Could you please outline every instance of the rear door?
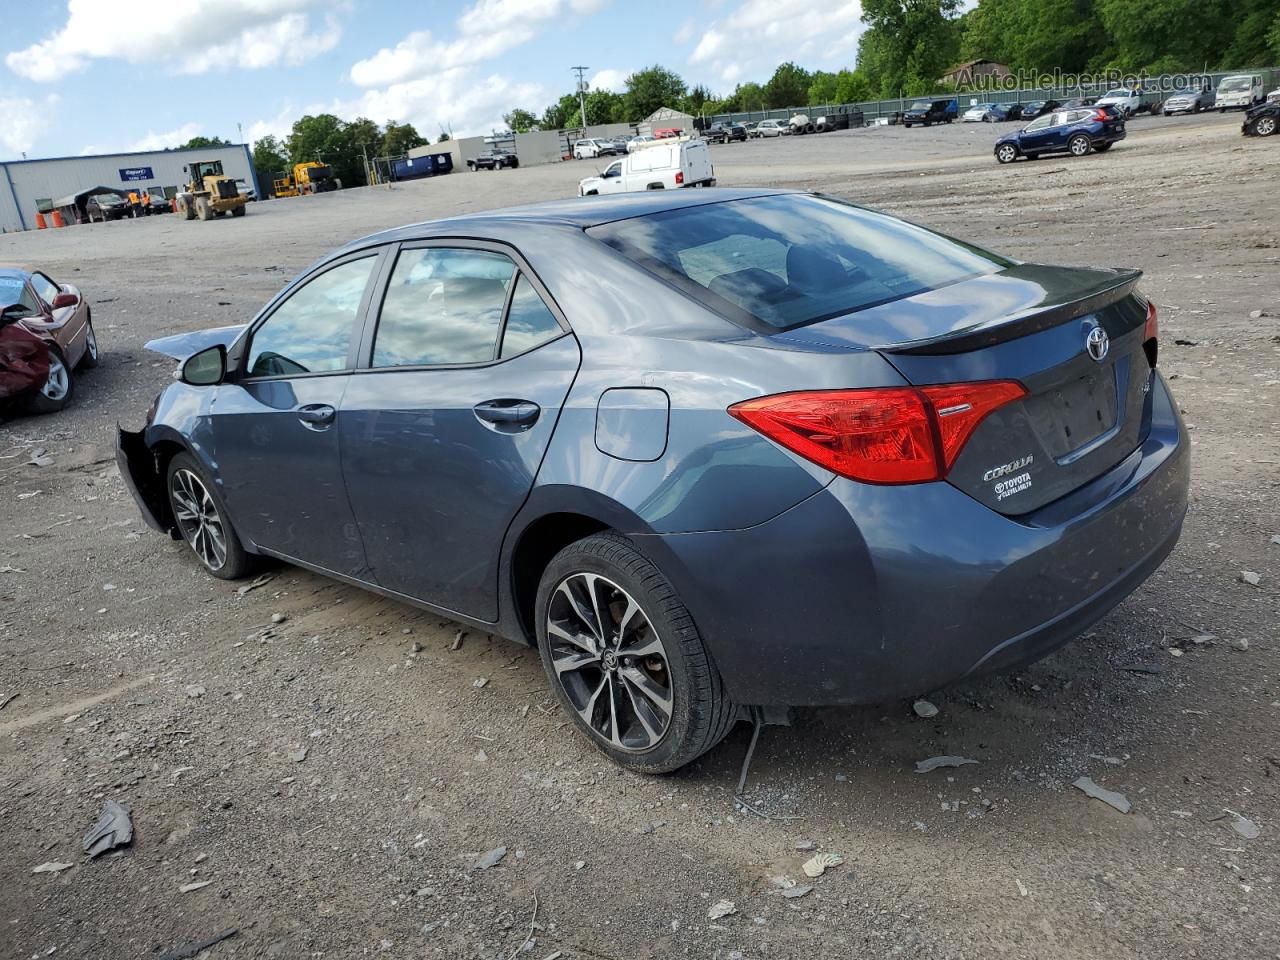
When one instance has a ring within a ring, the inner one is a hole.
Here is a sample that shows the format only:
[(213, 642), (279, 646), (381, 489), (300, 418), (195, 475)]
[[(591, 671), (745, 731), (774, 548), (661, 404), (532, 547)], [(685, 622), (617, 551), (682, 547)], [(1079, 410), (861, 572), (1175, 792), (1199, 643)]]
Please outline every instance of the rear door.
[(366, 326), (362, 368), (353, 378), (341, 405), (340, 423), (345, 483), (376, 582), (387, 589), (479, 619), (496, 620), (499, 550), (510, 521), (527, 497), (580, 362), (579, 348), (553, 301), (517, 252), (503, 245), (466, 241), (436, 241), (403, 245), (390, 273), (377, 315)]

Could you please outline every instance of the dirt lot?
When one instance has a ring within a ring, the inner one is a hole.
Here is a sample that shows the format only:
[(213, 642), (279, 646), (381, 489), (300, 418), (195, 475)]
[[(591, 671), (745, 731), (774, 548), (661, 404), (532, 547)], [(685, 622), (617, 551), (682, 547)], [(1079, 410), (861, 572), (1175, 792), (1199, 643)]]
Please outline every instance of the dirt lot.
[[(1240, 138), (1238, 115), (1134, 121), (1128, 140), (1106, 155), (996, 166), (991, 125), (869, 130), (713, 148), (719, 181), (812, 187), (886, 209), (1029, 261), (1140, 266), (1161, 313), (1161, 363), (1186, 414), (1195, 450), (1192, 506), (1180, 547), (1152, 579), (1086, 636), (1032, 669), (937, 694), (938, 716), (919, 720), (907, 704), (799, 712), (793, 726), (763, 733), (746, 792), (771, 820), (735, 813), (732, 796), (750, 731), (741, 727), (717, 750), (678, 775), (648, 780), (615, 770), (553, 708), (534, 652), (472, 632), (455, 652), (453, 623), (290, 568), (247, 595), (200, 572), (188, 550), (145, 529), (111, 462), (114, 423), (136, 424), (173, 367), (141, 346), (156, 335), (245, 320), (290, 276), (339, 242), (397, 223), (572, 193), (591, 160), (254, 205), (245, 219), (185, 224), (172, 216), (0, 238), (0, 260), (36, 261), (90, 296), (104, 356), (63, 415), (0, 424), (0, 702), (0, 822), (6, 850), (0, 870), (0, 957), (147, 958), (235, 927), (239, 934), (209, 950), (208, 957), (758, 958), (901, 957), (956, 958), (1280, 957), (1280, 327), (1280, 229), (1275, 201), (1280, 143)], [(88, 863), (79, 846), (107, 797), (133, 808), (133, 847)], [(816, 882), (803, 879), (801, 841), (845, 858)], [(1126, 815), (1070, 786), (1081, 775), (1128, 796)], [(913, 762), (942, 753), (980, 763), (917, 776)], [(783, 898), (774, 877), (813, 882), (807, 897)], [(507, 856), (490, 870), (472, 868), (483, 853), (503, 845)], [(1247, 840), (1227, 810), (1246, 818), (1261, 832)], [(726, 898), (737, 912), (710, 921), (707, 911)], [(31, 873), (46, 860), (74, 864), (60, 873)], [(25, 463), (43, 447), (53, 464)]]

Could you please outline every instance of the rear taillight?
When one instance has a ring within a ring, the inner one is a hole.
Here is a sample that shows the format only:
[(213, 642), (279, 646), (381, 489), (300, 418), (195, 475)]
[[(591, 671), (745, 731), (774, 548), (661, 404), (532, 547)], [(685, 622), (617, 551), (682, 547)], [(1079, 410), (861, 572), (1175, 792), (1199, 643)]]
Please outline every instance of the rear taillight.
[(1098, 109), (1095, 114), (1094, 119), (1099, 122), (1105, 122), (1110, 119), (1106, 111), (1101, 109)]
[(994, 410), (1025, 395), (1025, 387), (1014, 381), (986, 381), (922, 387), (901, 387), (791, 392), (740, 402), (728, 408), (730, 414), (791, 451), (839, 475), (862, 482), (878, 484), (910, 484), (942, 480), (979, 423)]
[(675, 175), (675, 183), (678, 185), (683, 184), (684, 180), (684, 176), (682, 171), (677, 171)]
[(1158, 354), (1158, 323), (1157, 310), (1153, 301), (1147, 301), (1147, 314), (1144, 327), (1143, 342), (1143, 348), (1152, 368), (1156, 367)]

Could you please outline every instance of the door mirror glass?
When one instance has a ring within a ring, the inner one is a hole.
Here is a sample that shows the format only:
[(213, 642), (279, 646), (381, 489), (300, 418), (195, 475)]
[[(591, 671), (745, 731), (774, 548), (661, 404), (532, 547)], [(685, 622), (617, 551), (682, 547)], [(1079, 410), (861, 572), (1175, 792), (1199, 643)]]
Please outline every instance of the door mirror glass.
[(226, 347), (219, 344), (192, 355), (183, 362), (180, 372), (180, 380), (186, 384), (198, 386), (216, 385), (224, 379), (226, 368)]
[(68, 293), (59, 293), (54, 298), (51, 304), (52, 309), (59, 309), (69, 307), (74, 307), (78, 305), (79, 299), (76, 295)]

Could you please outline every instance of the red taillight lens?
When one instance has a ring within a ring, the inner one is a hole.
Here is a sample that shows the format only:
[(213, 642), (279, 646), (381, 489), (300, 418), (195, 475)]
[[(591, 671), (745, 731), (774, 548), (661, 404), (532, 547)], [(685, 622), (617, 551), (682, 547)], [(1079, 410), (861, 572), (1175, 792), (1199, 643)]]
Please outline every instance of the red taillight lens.
[(1105, 122), (1110, 118), (1105, 110), (1099, 109), (1095, 112), (1094, 120), (1101, 122)]
[(684, 176), (682, 171), (677, 171), (675, 175), (675, 183), (678, 185), (683, 184), (684, 180)]
[(727, 412), (784, 447), (833, 472), (858, 481), (877, 484), (912, 484), (942, 479), (981, 420), (997, 408), (1024, 395), (1026, 390), (1015, 381), (989, 381), (919, 388), (901, 387), (795, 392), (744, 401), (730, 407)]

